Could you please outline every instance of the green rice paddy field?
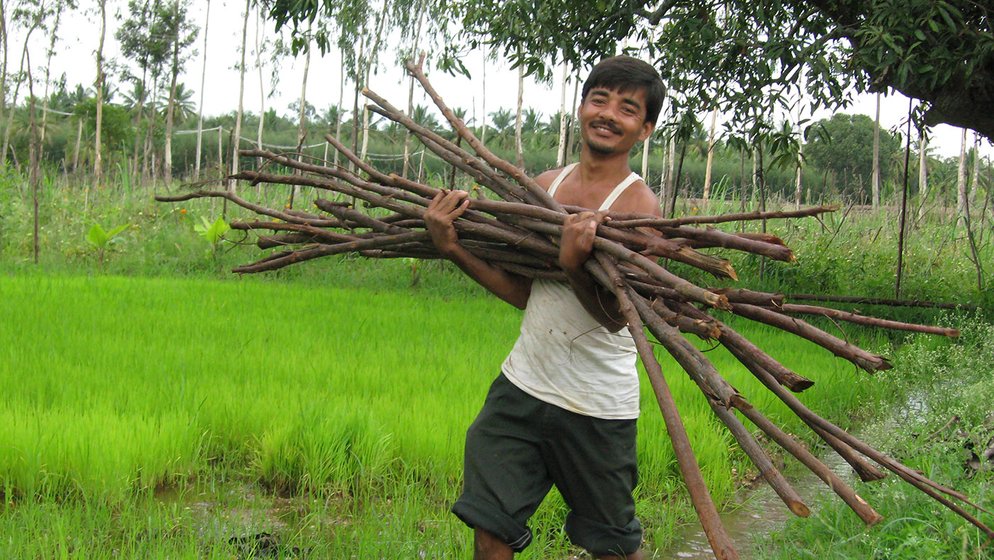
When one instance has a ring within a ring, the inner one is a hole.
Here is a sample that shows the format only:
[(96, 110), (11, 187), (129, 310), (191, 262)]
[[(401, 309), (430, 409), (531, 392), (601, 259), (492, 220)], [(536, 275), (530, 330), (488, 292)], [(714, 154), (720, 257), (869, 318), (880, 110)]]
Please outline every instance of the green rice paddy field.
[[(519, 312), (491, 298), (464, 291), (422, 289), (341, 289), (316, 283), (257, 279), (140, 278), (65, 273), (39, 274), (21, 271), (0, 276), (0, 496), (0, 558), (240, 558), (263, 552), (282, 557), (333, 558), (469, 558), (472, 534), (447, 510), (460, 488), (463, 437), (518, 330)], [(639, 438), (640, 482), (637, 511), (647, 529), (647, 548), (662, 559), (678, 524), (693, 520), (659, 411), (644, 380)], [(848, 412), (881, 389), (850, 365), (805, 342), (764, 327), (737, 322), (737, 328), (782, 362), (817, 382), (801, 396), (814, 409), (846, 426), (856, 421)], [(660, 350), (661, 361), (714, 497), (725, 502), (751, 469), (685, 374)], [(788, 431), (802, 432), (795, 418), (721, 349), (706, 354), (742, 393)], [(552, 494), (533, 521), (536, 540), (521, 558), (567, 558), (575, 554), (561, 530), (564, 505)], [(863, 338), (864, 346), (882, 349), (885, 341)]]

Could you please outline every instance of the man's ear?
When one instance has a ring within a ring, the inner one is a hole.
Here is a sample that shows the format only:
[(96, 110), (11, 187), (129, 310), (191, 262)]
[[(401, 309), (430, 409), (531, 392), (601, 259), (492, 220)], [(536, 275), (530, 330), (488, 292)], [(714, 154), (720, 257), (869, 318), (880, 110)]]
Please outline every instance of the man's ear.
[(651, 135), (655, 128), (655, 124), (650, 122), (645, 122), (643, 125), (642, 130), (639, 136), (639, 141), (644, 141)]

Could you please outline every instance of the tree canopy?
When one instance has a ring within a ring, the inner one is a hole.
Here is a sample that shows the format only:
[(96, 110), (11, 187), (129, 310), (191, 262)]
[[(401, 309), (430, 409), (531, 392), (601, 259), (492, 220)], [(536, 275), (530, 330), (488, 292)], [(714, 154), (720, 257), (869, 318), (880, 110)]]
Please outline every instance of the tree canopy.
[[(418, 5), (431, 11), (440, 31), (458, 36), (460, 41), (438, 41), (447, 45), (442, 65), (459, 70), (466, 50), (484, 47), (496, 49), (532, 74), (547, 77), (552, 65), (564, 60), (580, 67), (617, 51), (624, 40), (634, 50), (644, 50), (664, 75), (678, 108), (702, 111), (717, 107), (733, 115), (736, 124), (754, 129), (769, 122), (775, 110), (792, 110), (803, 90), (812, 109), (846, 106), (850, 92), (896, 90), (924, 102), (917, 114), (925, 125), (942, 123), (971, 128), (994, 140), (994, 39), (987, 3), (970, 0), (693, 0), (601, 0), (586, 2), (567, 0), (462, 0), (448, 2), (406, 0), (392, 4)], [(304, 21), (324, 12), (331, 14), (338, 2), (274, 0), (269, 14), (279, 23)], [(455, 31), (446, 22), (459, 24)]]

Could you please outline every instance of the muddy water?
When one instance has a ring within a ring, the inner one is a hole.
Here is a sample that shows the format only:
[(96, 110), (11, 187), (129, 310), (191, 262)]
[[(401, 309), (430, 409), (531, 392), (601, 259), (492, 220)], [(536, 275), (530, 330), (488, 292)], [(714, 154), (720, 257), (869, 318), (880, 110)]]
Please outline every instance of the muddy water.
[[(727, 511), (721, 515), (722, 522), (742, 560), (751, 558), (750, 551), (759, 538), (783, 527), (789, 517), (793, 516), (769, 485), (761, 480), (751, 487), (740, 491)], [(686, 528), (685, 533), (674, 540), (677, 544), (663, 553), (662, 558), (677, 560), (714, 560), (714, 554), (699, 523)], [(819, 496), (835, 497), (824, 483), (808, 470), (787, 477), (806, 505), (813, 510), (817, 507), (816, 501)], [(852, 470), (844, 460), (833, 452), (821, 458), (824, 463), (845, 481), (851, 484), (853, 479)]]

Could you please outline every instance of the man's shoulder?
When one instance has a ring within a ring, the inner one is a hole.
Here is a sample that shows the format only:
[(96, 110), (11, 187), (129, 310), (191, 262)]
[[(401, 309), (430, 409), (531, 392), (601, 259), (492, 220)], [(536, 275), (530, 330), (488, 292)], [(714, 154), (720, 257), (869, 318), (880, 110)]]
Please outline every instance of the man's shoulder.
[(640, 178), (632, 184), (612, 207), (612, 210), (621, 212), (642, 214), (661, 215), (661, 210), (657, 194)]
[(537, 184), (547, 191), (551, 185), (559, 174), (563, 171), (564, 167), (559, 167), (544, 171), (534, 178)]

